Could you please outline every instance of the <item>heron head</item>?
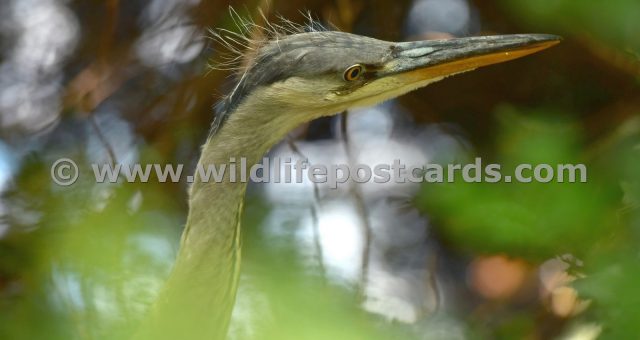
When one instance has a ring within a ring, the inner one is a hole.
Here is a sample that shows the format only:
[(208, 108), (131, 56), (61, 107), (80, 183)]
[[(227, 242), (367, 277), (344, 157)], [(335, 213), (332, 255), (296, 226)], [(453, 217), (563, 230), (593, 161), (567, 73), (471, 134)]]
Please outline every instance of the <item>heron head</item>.
[(530, 34), (491, 36), (405, 42), (388, 42), (348, 33), (327, 31), (302, 33), (284, 36), (269, 41), (258, 48), (251, 54), (240, 80), (232, 95), (227, 100), (227, 110), (243, 105), (259, 106), (272, 114), (295, 115), (300, 122), (341, 112), (349, 108), (372, 105), (396, 97), (454, 74), (470, 71), (477, 68), (514, 59), (542, 50), (558, 43), (560, 38), (552, 35)]

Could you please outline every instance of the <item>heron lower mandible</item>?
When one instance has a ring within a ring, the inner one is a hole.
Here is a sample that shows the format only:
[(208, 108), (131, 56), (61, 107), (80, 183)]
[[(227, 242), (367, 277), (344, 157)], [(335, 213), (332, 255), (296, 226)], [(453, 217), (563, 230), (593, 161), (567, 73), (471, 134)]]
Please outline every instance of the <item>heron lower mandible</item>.
[[(199, 165), (206, 167), (211, 164), (228, 164), (231, 158), (246, 159), (248, 167), (257, 163), (272, 146), (301, 124), (323, 116), (330, 116), (352, 108), (372, 105), (394, 98), (452, 75), (473, 70), (477, 68), (514, 59), (540, 51), (558, 43), (560, 38), (552, 35), (528, 34), (473, 37), (442, 40), (403, 42), (389, 42), (348, 33), (331, 31), (314, 31), (282, 35), (255, 44), (250, 50), (239, 80), (233, 91), (223, 102), (214, 122), (213, 130), (203, 147)], [(225, 337), (234, 303), (238, 281), (241, 245), (240, 222), (246, 183), (232, 183), (227, 172), (222, 182), (205, 182), (197, 175), (189, 194), (189, 213), (178, 256), (170, 277), (138, 335), (145, 338), (190, 339), (219, 339)]]

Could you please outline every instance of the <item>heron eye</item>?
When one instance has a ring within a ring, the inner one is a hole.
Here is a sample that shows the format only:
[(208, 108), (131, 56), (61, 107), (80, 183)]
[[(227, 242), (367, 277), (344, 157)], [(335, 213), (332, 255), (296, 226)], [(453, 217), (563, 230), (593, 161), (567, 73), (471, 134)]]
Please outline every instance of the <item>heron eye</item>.
[(361, 76), (363, 69), (364, 68), (360, 65), (357, 64), (350, 67), (345, 71), (343, 76), (344, 80), (349, 81), (353, 81), (357, 79)]

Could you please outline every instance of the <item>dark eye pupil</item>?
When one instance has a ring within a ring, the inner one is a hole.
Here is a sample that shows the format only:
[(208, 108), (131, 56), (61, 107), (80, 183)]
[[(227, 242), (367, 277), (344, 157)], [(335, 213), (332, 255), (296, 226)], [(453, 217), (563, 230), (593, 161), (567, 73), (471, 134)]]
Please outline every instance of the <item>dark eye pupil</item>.
[(362, 66), (358, 65), (353, 65), (353, 66), (347, 69), (343, 75), (343, 79), (347, 81), (352, 81), (357, 79), (363, 71)]

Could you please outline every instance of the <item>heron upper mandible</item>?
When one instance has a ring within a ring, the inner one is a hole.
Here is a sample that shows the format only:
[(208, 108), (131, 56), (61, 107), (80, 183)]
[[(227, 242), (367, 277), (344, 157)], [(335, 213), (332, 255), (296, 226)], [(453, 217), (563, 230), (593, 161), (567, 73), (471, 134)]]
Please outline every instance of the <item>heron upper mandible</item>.
[[(558, 36), (542, 34), (503, 35), (406, 42), (392, 42), (336, 31), (313, 31), (279, 35), (253, 46), (249, 52), (237, 84), (231, 94), (224, 99), (214, 122), (213, 130), (203, 147), (199, 164), (205, 168), (212, 164), (228, 164), (232, 158), (246, 160), (248, 166), (256, 164), (270, 148), (299, 125), (320, 117), (333, 115), (352, 108), (372, 105), (394, 98), (452, 75), (529, 55), (556, 44), (561, 40)], [(189, 212), (178, 256), (170, 277), (138, 334), (142, 338), (165, 339), (221, 339), (225, 337), (234, 303), (238, 281), (241, 245), (240, 222), (246, 183), (231, 183), (228, 171), (221, 182), (205, 182), (197, 173), (189, 194)]]

